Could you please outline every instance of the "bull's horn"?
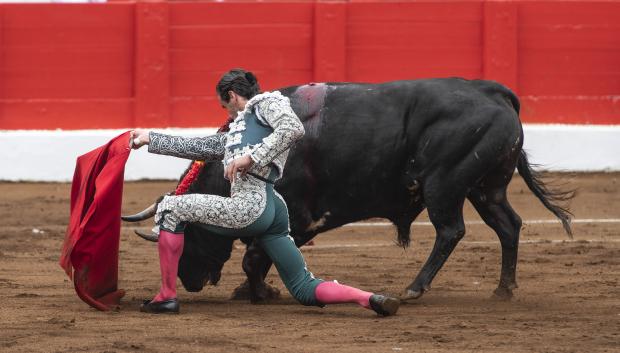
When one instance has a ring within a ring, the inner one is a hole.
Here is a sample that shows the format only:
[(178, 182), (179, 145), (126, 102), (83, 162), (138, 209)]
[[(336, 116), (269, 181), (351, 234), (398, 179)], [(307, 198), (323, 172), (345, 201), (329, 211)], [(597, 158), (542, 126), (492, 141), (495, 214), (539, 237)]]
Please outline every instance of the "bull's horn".
[(144, 210), (136, 214), (128, 216), (121, 216), (122, 221), (132, 222), (136, 222), (145, 220), (150, 218), (154, 216), (157, 208), (155, 203), (150, 206)]
[(134, 230), (134, 233), (144, 239), (148, 241), (154, 242), (158, 242), (158, 234), (154, 233), (144, 233), (137, 230)]

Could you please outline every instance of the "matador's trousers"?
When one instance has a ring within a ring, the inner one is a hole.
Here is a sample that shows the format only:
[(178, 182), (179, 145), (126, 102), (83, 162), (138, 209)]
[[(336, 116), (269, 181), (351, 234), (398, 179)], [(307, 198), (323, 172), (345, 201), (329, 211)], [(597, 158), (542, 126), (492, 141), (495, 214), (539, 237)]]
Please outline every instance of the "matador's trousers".
[(158, 208), (156, 220), (162, 229), (176, 233), (182, 232), (186, 223), (199, 221), (205, 229), (217, 235), (233, 237), (254, 237), (272, 260), (284, 284), (293, 297), (304, 305), (323, 306), (316, 300), (315, 289), (323, 280), (315, 278), (307, 268), (304, 258), (290, 235), (288, 209), (283, 199), (274, 189), (273, 185), (247, 175), (232, 185), (230, 198), (213, 195), (195, 194), (165, 197)]

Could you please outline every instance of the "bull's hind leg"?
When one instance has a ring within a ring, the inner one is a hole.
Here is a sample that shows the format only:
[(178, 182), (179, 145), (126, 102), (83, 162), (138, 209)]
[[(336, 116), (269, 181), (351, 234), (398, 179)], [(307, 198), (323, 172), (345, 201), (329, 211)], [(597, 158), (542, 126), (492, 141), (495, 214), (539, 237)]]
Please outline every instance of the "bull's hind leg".
[(496, 232), (500, 240), (502, 248), (502, 264), (499, 284), (497, 288), (494, 292), (495, 296), (502, 299), (510, 299), (513, 294), (513, 289), (517, 288), (516, 277), (516, 272), (519, 238), (520, 229), (522, 224), (521, 219), (512, 208), (507, 199), (506, 194), (506, 185), (493, 188), (488, 186), (481, 188), (476, 188), (471, 191), (468, 197), (486, 224)]
[(465, 233), (465, 229), (462, 211), (465, 196), (458, 196), (460, 192), (455, 192), (454, 188), (449, 188), (449, 183), (433, 185), (425, 189), (425, 198), (430, 219), (436, 230), (436, 238), (434, 246), (430, 255), (420, 272), (415, 279), (406, 289), (402, 299), (416, 299), (422, 296), (424, 292), (430, 290), (431, 283), (434, 278)]

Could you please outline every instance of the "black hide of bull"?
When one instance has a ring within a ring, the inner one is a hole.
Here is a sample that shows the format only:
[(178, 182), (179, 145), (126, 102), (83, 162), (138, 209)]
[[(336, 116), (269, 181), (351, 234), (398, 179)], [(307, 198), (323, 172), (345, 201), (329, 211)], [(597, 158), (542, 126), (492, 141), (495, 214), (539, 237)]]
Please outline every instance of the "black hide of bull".
[[(516, 284), (516, 262), (521, 219), (512, 209), (506, 198), (506, 188), (517, 168), (531, 190), (563, 223), (569, 233), (569, 212), (553, 202), (572, 198), (572, 193), (550, 191), (530, 167), (522, 150), (523, 134), (518, 114), (520, 101), (509, 89), (495, 82), (451, 78), (392, 82), (383, 84), (328, 83), (290, 87), (280, 91), (290, 98), (293, 109), (305, 125), (306, 135), (291, 150), (283, 178), (275, 186), (284, 197), (289, 208), (292, 236), (299, 247), (319, 233), (353, 222), (373, 217), (387, 218), (396, 225), (400, 245), (408, 246), (411, 222), (426, 208), (436, 231), (436, 243), (427, 261), (415, 279), (405, 290), (403, 299), (417, 298), (429, 289), (432, 280), (465, 233), (462, 209), (465, 199), (469, 199), (484, 220), (498, 235), (502, 249), (501, 276), (495, 294), (505, 298), (511, 297)], [(230, 258), (232, 240), (210, 234), (195, 224), (187, 227), (184, 252), (179, 264), (179, 276), (188, 291), (200, 291), (207, 282), (217, 283), (223, 263)], [(253, 303), (276, 293), (263, 282), (272, 262), (261, 249), (245, 239), (249, 246), (242, 263), (249, 280), (237, 290), (237, 295), (246, 289)], [(223, 178), (222, 163), (209, 163), (189, 191), (227, 196), (230, 186)]]

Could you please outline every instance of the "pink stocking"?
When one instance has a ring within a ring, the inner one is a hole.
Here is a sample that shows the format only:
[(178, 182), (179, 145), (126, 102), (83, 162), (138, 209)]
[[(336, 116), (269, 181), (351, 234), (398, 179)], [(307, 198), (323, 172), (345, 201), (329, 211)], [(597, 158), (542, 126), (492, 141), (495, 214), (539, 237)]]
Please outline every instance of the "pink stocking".
[(160, 291), (152, 300), (154, 302), (158, 302), (174, 298), (176, 298), (176, 281), (178, 269), (178, 263), (183, 251), (184, 241), (184, 233), (177, 234), (162, 230), (160, 230), (158, 245), (160, 265), (160, 269), (162, 280)]
[(352, 303), (358, 303), (361, 307), (370, 308), (369, 299), (373, 293), (363, 291), (359, 289), (352, 287), (340, 284), (334, 281), (335, 282), (322, 282), (316, 287), (315, 294), (317, 301), (323, 304)]

